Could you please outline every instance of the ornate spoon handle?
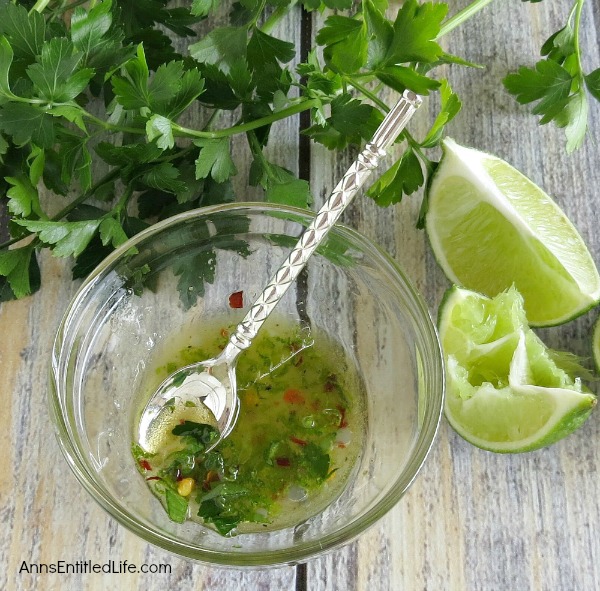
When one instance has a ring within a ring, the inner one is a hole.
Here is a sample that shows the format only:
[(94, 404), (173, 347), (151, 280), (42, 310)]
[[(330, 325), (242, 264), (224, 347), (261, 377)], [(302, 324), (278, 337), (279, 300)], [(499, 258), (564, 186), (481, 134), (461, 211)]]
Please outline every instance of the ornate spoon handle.
[(232, 334), (221, 356), (231, 362), (243, 350), (247, 348), (268, 316), (304, 267), (314, 251), (318, 247), (375, 168), (386, 154), (386, 150), (396, 139), (421, 103), (421, 98), (411, 91), (406, 90), (398, 102), (386, 116), (371, 140), (345, 174), (312, 222), (305, 230), (294, 248), (269, 283), (258, 297), (244, 318)]

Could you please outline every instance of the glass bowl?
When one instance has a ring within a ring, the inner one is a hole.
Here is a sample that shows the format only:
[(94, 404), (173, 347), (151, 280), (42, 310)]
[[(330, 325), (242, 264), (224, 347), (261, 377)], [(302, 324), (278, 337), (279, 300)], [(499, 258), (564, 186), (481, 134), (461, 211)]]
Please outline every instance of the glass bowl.
[(364, 444), (351, 477), (341, 495), (317, 515), (286, 529), (226, 537), (196, 523), (175, 524), (169, 518), (136, 469), (131, 452), (135, 422), (140, 410), (139, 389), (157, 348), (174, 335), (225, 314), (239, 322), (246, 310), (231, 310), (228, 295), (243, 290), (246, 309), (263, 288), (315, 214), (303, 210), (267, 204), (228, 204), (187, 212), (161, 222), (140, 233), (110, 255), (87, 278), (68, 307), (57, 334), (52, 355), (51, 407), (61, 448), (72, 471), (92, 496), (110, 515), (146, 541), (185, 557), (212, 564), (235, 566), (292, 564), (338, 547), (350, 541), (390, 510), (407, 490), (425, 459), (436, 434), (443, 404), (443, 365), (436, 331), (422, 299), (394, 261), (359, 233), (338, 225), (310, 261), (300, 281), (291, 287), (276, 312), (310, 324), (335, 338), (355, 361), (364, 381), (366, 418)]

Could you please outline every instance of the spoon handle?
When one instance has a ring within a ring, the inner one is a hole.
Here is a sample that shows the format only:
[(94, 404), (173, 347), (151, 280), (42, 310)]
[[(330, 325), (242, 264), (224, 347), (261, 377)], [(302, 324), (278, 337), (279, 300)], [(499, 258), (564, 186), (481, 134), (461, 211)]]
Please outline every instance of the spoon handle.
[(222, 354), (230, 362), (242, 351), (248, 347), (264, 322), (301, 271), (315, 250), (321, 243), (385, 154), (387, 149), (396, 139), (421, 103), (421, 98), (412, 91), (406, 90), (398, 102), (388, 113), (370, 141), (342, 178), (311, 224), (305, 230), (294, 248), (232, 334), (228, 343)]

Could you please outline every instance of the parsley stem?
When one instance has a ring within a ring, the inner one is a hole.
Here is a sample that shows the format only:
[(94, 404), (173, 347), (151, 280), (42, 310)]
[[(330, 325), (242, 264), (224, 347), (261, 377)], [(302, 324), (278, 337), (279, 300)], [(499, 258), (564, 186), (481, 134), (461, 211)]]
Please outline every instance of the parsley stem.
[(255, 13), (248, 24), (245, 26), (249, 29), (256, 26), (256, 24), (258, 20), (261, 16), (264, 10), (266, 4), (266, 0), (260, 0), (259, 4), (256, 8)]
[(297, 114), (310, 109), (319, 105), (319, 99), (310, 99), (300, 101), (281, 110), (260, 118), (228, 128), (211, 131), (200, 131), (184, 127), (173, 122), (172, 127), (174, 135), (182, 137), (192, 137), (214, 139), (220, 139), (251, 131)]
[[(172, 122), (172, 131), (175, 136), (180, 137), (214, 139), (220, 139), (247, 132), (303, 112), (319, 105), (319, 99), (302, 100), (281, 110), (264, 117), (223, 129), (211, 131), (209, 130), (204, 131), (188, 128)], [(88, 112), (81, 113), (91, 122), (109, 131), (113, 131), (136, 134), (137, 135), (146, 135), (145, 128), (136, 128), (112, 124), (96, 117)]]
[(475, 0), (470, 4), (443, 23), (437, 36), (436, 39), (438, 39), (445, 35), (471, 18), (478, 12), (494, 0)]
[(65, 207), (52, 217), (52, 221), (59, 221), (71, 212), (79, 205), (83, 203), (88, 199), (102, 186), (119, 177), (121, 171), (121, 167), (115, 167), (105, 175), (91, 187), (72, 201)]
[(576, 0), (576, 4), (574, 8), (573, 42), (575, 55), (578, 68), (578, 82), (580, 87), (583, 85), (583, 69), (580, 42), (580, 26), (583, 8), (585, 0)]
[(259, 28), (263, 32), (269, 34), (275, 26), (289, 11), (292, 7), (296, 5), (296, 0), (292, 0), (290, 4), (283, 6), (278, 6)]
[(210, 130), (210, 128), (213, 122), (221, 115), (222, 111), (221, 109), (217, 108), (213, 109), (203, 128), (203, 130)]
[[(13, 238), (2, 243), (0, 243), (0, 250), (7, 248), (12, 245), (17, 243), (31, 236), (31, 234), (27, 234), (29, 235)], [(29, 246), (33, 244), (37, 244), (36, 240), (38, 238), (34, 238), (27, 246)]]
[(263, 152), (263, 149), (254, 131), (251, 131), (246, 134), (250, 150), (255, 159), (260, 162), (269, 180), (273, 180), (274, 176), (272, 169), (271, 164), (266, 158)]
[(346, 78), (347, 82), (353, 87), (373, 102), (381, 109), (386, 113), (390, 110), (386, 103), (381, 100), (376, 94), (372, 92), (361, 84), (350, 78)]
[(87, 3), (89, 1), (87, 0), (76, 0), (68, 5), (66, 2), (63, 2), (63, 5), (53, 10), (54, 14), (61, 13), (65, 13), (77, 7)]
[(44, 11), (50, 2), (50, 0), (37, 0), (36, 2), (30, 11), (30, 14), (34, 11), (41, 13)]
[(145, 135), (146, 133), (145, 129), (141, 128), (134, 128), (110, 123), (99, 118), (86, 111), (82, 111), (82, 115), (86, 117), (89, 121), (99, 126), (108, 131), (114, 131), (126, 133), (130, 133), (138, 135)]
[(133, 187), (130, 183), (125, 189), (122, 196), (114, 207), (113, 206), (112, 212), (116, 213), (120, 218), (121, 214), (126, 207), (133, 194)]

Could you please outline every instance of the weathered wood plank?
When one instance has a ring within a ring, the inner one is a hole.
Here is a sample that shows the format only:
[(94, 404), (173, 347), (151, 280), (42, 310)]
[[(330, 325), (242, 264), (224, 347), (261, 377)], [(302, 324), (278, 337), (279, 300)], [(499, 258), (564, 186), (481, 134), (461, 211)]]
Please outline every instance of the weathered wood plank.
[[(52, 342), (63, 312), (77, 287), (71, 280), (67, 264), (43, 255), (41, 266), (44, 287), (42, 292), (22, 301), (0, 304), (0, 325), (4, 331), (4, 338), (0, 341), (1, 389), (5, 396), (0, 412), (0, 439), (5, 453), (0, 455), (0, 468), (5, 476), (0, 481), (0, 514), (3, 526), (0, 535), (0, 588), (11, 591), (83, 589), (97, 591), (109, 588), (151, 591), (172, 589), (242, 590), (294, 589), (296, 582), (295, 567), (255, 570), (212, 568), (186, 561), (147, 544), (119, 525), (97, 506), (71, 473), (58, 448), (48, 410), (48, 377)], [(87, 560), (103, 565), (113, 560), (117, 569), (123, 559), (134, 565), (167, 565), (170, 574), (27, 574), (26, 569), (19, 573), (23, 562), (54, 564), (61, 560), (70, 563)], [(268, 148), (269, 158), (295, 172), (298, 167), (297, 153), (298, 119), (278, 123), (273, 129), (273, 139)], [(261, 191), (247, 185), (250, 158), (245, 136), (232, 139), (232, 152), (240, 171), (235, 184), (236, 195), (242, 200), (257, 199)], [(299, 45), (298, 14), (293, 14), (279, 23), (273, 33)], [(239, 114), (224, 112), (218, 126), (233, 125)], [(184, 123), (199, 127), (207, 118), (199, 109), (192, 119)], [(61, 208), (60, 204), (53, 203), (53, 212)]]
[[(600, 455), (597, 444), (600, 428), (597, 416), (593, 416), (580, 431), (551, 448), (515, 457), (500, 456), (477, 450), (459, 438), (443, 420), (438, 440), (417, 481), (402, 501), (377, 525), (351, 545), (339, 551), (308, 563), (309, 588), (328, 590), (456, 589), (489, 591), (494, 589), (567, 590), (596, 588), (599, 579), (600, 513), (597, 502)], [(446, 74), (463, 101), (463, 109), (448, 131), (458, 142), (494, 153), (510, 161), (555, 197), (581, 232), (596, 260), (600, 262), (600, 241), (595, 220), (598, 203), (598, 148), (593, 138), (600, 136), (600, 118), (597, 106), (591, 115), (590, 137), (582, 150), (566, 157), (562, 131), (541, 126), (502, 89), (501, 78), (522, 64), (534, 64), (542, 42), (564, 23), (570, 6), (560, 3), (527, 4), (503, 2), (490, 5), (475, 19), (444, 39), (446, 50), (487, 66), (484, 72), (451, 67)], [(419, 198), (409, 198), (392, 210), (380, 211), (366, 199), (357, 200), (346, 221), (389, 250), (425, 296), (433, 315), (448, 283), (432, 256), (425, 235), (414, 228)], [(597, 312), (593, 311), (562, 327), (539, 331), (550, 347), (567, 349), (585, 357), (590, 355), (590, 329)], [(313, 148), (313, 186), (318, 193), (325, 194), (351, 160), (329, 159), (320, 148)], [(589, 71), (600, 64), (597, 32), (598, 10), (587, 3), (583, 34)], [(421, 108), (431, 118), (435, 116), (435, 100)], [(419, 118), (410, 125), (418, 137), (424, 122)]]
[[(308, 590), (359, 590), (436, 589), (486, 591), (499, 589), (556, 590), (595, 589), (600, 579), (600, 478), (600, 424), (597, 412), (579, 432), (548, 449), (510, 458), (479, 451), (462, 441), (444, 422), (437, 442), (417, 482), (394, 510), (353, 544), (322, 558), (309, 561), (306, 568)], [(47, 411), (47, 372), (53, 334), (73, 289), (65, 266), (45, 256), (42, 263), (45, 285), (43, 292), (25, 301), (1, 304), (0, 382), (5, 401), (0, 409), (0, 471), (0, 514), (3, 526), (0, 540), (0, 589), (122, 589), (156, 591), (168, 588), (218, 589), (293, 589), (297, 581), (294, 568), (248, 571), (215, 569), (186, 562), (142, 542), (111, 520), (80, 487), (59, 453)], [(596, 259), (600, 263), (600, 234), (596, 231), (600, 172), (597, 146), (589, 139), (582, 150), (567, 158), (561, 130), (537, 126), (536, 121), (504, 93), (499, 80), (523, 62), (533, 63), (541, 42), (564, 22), (570, 3), (495, 2), (470, 23), (454, 32), (444, 43), (449, 51), (487, 65), (485, 72), (449, 68), (447, 74), (465, 106), (450, 131), (457, 141), (493, 152), (511, 162), (554, 195), (584, 237)], [(418, 197), (384, 211), (360, 197), (344, 220), (389, 250), (411, 277), (434, 312), (447, 285), (431, 254), (424, 234), (413, 227), (419, 208)], [(18, 572), (22, 562), (73, 562), (86, 559), (96, 562), (166, 563), (172, 567), (171, 575), (31, 575)], [(548, 345), (590, 356), (590, 330), (598, 312), (592, 311), (563, 327), (540, 331)], [(351, 162), (351, 157), (338, 158), (317, 146), (311, 150), (313, 192), (322, 200)], [(268, 151), (277, 163), (297, 171), (297, 119), (276, 126)], [(586, 3), (583, 37), (589, 70), (600, 65), (598, 34), (600, 19), (597, 3)], [(435, 113), (435, 104), (426, 104), (411, 127), (417, 135)], [(280, 32), (280, 37), (298, 39), (300, 22), (294, 16)], [(600, 113), (597, 107), (591, 112), (591, 137), (600, 137)], [(238, 162), (248, 161), (247, 147), (243, 138), (233, 146)], [(257, 194), (239, 181), (238, 192), (251, 197)]]

